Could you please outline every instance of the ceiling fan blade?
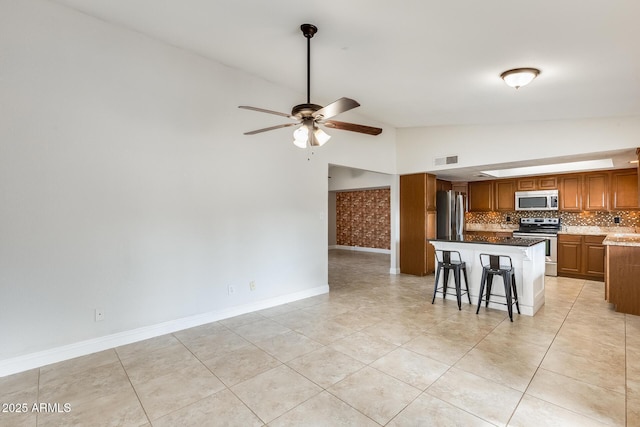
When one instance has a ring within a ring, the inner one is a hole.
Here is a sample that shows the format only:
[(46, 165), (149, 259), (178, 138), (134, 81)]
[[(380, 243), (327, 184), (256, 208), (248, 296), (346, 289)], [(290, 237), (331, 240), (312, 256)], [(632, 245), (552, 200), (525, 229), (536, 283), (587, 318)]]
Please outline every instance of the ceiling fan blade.
[(260, 112), (277, 115), (297, 120), (297, 118), (289, 114), (260, 108), (248, 106), (239, 106), (238, 108), (250, 110)]
[(357, 107), (361, 105), (355, 100), (349, 98), (343, 97), (313, 113), (313, 117), (317, 117), (322, 116), (322, 119), (327, 119)]
[(297, 122), (295, 123), (291, 123), (278, 125), (270, 127), (260, 129), (248, 132), (245, 132), (244, 135), (252, 135), (268, 131), (287, 127), (294, 126), (300, 124)]
[(344, 122), (329, 120), (330, 121), (321, 122), (323, 125), (329, 128), (357, 132), (372, 135), (378, 135), (382, 132), (381, 128), (374, 127)]

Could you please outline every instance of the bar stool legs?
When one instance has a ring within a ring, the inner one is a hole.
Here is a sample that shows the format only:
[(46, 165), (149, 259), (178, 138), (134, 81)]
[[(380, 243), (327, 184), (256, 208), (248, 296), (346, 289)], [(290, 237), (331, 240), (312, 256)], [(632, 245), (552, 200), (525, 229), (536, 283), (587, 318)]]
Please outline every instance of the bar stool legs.
[[(515, 276), (510, 256), (498, 255), (480, 254), (480, 261), (483, 268), (476, 314), (478, 314), (483, 300), (485, 301), (485, 307), (488, 307), (492, 295), (493, 276), (497, 275), (501, 276), (503, 281), (507, 308), (508, 314), (511, 322), (513, 322), (513, 304), (515, 303), (518, 315), (520, 313)], [(503, 263), (501, 264), (501, 260), (508, 260), (510, 264)]]
[[(465, 282), (465, 290), (469, 303), (471, 303), (468, 287), (468, 281), (465, 262), (462, 261), (459, 252), (455, 251), (450, 251), (436, 250), (437, 266), (432, 301), (432, 305), (435, 301), (437, 292), (441, 292), (443, 295), (443, 299), (445, 299), (448, 292), (449, 271), (453, 270), (455, 289), (455, 293), (459, 310), (461, 310), (461, 299), (462, 295), (461, 278), (461, 272)], [(443, 274), (443, 284), (441, 288), (438, 287), (441, 271)], [(457, 255), (457, 259), (452, 259), (453, 254)]]

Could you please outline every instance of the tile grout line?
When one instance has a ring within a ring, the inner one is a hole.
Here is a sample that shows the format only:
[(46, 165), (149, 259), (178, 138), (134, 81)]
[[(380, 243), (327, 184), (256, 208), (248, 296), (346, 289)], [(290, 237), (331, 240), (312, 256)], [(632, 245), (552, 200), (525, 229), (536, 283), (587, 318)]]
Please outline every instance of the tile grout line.
[(137, 390), (136, 389), (131, 380), (128, 372), (124, 365), (120, 356), (116, 348), (113, 348), (114, 351), (122, 368), (126, 375), (130, 385), (135, 394), (138, 401), (146, 417), (149, 424), (152, 425), (152, 423), (148, 413), (147, 412), (141, 400)]

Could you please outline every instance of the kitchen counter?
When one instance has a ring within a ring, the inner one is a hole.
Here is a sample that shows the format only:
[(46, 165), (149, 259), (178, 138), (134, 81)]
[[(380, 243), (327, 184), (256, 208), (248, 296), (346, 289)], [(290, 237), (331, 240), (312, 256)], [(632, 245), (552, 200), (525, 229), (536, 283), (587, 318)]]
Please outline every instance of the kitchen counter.
[(613, 233), (636, 233), (636, 227), (608, 226), (563, 226), (559, 234), (591, 235), (607, 235)]
[(640, 234), (632, 233), (615, 233), (607, 235), (603, 242), (604, 245), (613, 246), (635, 246), (640, 247)]
[(460, 236), (453, 236), (445, 238), (428, 239), (429, 242), (446, 242), (469, 243), (506, 246), (529, 247), (545, 241), (545, 239), (528, 239), (509, 237), (498, 237), (467, 234)]
[[(521, 314), (532, 316), (544, 305), (545, 297), (545, 248), (544, 239), (534, 240), (515, 238), (480, 236), (476, 235), (462, 235), (464, 236), (444, 239), (428, 239), (428, 242), (434, 246), (436, 250), (458, 251), (466, 265), (469, 281), (468, 286), (473, 307), (477, 304), (482, 273), (483, 269), (478, 256), (483, 253), (510, 256), (513, 264)], [(500, 279), (495, 279), (493, 289), (496, 294), (504, 292)], [(489, 308), (507, 311), (506, 305), (490, 303)], [(456, 296), (452, 295), (445, 298), (456, 300)], [(513, 321), (517, 321), (516, 314)]]

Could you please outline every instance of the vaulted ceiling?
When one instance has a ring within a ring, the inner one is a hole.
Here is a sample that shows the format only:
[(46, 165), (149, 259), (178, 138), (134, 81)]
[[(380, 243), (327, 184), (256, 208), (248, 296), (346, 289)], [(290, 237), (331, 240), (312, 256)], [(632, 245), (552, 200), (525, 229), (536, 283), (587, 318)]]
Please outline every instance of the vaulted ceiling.
[[(640, 115), (640, 2), (636, 0), (541, 0), (534, 2), (515, 0), (468, 0), (446, 1), (422, 0), (325, 0), (321, 2), (301, 2), (297, 0), (52, 0), (104, 20), (245, 71), (299, 92), (299, 99), (274, 99), (273, 104), (258, 106), (287, 112), (291, 105), (306, 101), (306, 42), (299, 29), (301, 23), (313, 23), (320, 29), (312, 41), (312, 102), (326, 104), (342, 96), (354, 98), (362, 104), (357, 113), (396, 127), (521, 122), (526, 121)], [(542, 74), (529, 86), (516, 90), (506, 86), (499, 76), (505, 70), (519, 67), (537, 67)]]

